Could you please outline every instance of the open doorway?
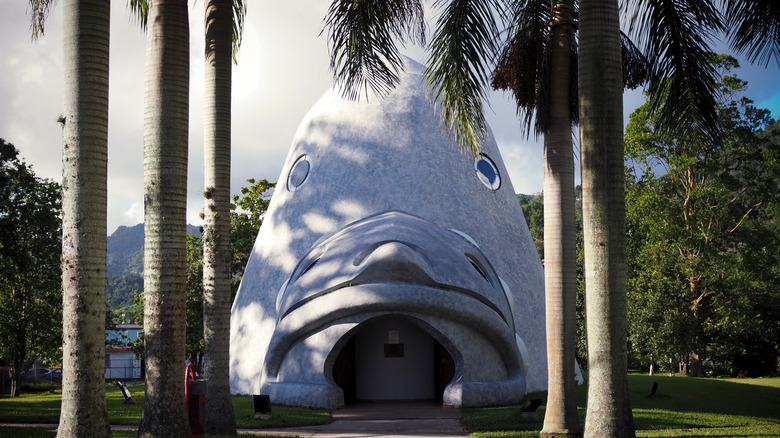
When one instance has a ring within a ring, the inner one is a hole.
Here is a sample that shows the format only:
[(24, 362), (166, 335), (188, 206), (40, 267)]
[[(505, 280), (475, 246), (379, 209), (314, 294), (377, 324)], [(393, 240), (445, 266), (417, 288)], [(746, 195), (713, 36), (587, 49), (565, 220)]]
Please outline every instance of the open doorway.
[(431, 400), (442, 401), (444, 389), (452, 380), (455, 369), (454, 362), (449, 352), (436, 340), (411, 320), (406, 318), (389, 316), (373, 319), (362, 324), (344, 345), (338, 355), (333, 368), (333, 380), (344, 391), (345, 403), (352, 403), (356, 401), (419, 400)]

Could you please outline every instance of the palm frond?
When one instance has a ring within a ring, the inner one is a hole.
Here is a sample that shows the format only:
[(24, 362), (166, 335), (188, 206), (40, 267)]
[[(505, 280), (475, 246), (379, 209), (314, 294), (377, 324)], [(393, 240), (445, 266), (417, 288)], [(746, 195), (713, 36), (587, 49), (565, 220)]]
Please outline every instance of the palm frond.
[(631, 16), (629, 32), (640, 41), (653, 69), (649, 83), (650, 104), (653, 110), (659, 112), (659, 129), (670, 131), (689, 130), (693, 129), (708, 138), (717, 139), (720, 128), (716, 108), (717, 74), (708, 42), (723, 26), (718, 12), (710, 0), (624, 0)]
[(493, 13), (504, 10), (502, 1), (496, 0), (436, 0), (435, 7), (441, 7), (447, 4), (437, 22), (437, 29), (432, 41), (425, 74), (432, 98), (441, 104), (441, 113), (450, 133), (461, 147), (469, 149), (476, 154), (479, 150), (486, 135), (487, 129), (482, 106), (486, 100), (492, 62), (497, 53), (499, 33)]
[[(526, 0), (515, 2), (513, 10), (508, 14), (510, 31), (497, 62), (496, 67), (492, 74), (491, 85), (494, 90), (504, 90), (511, 91), (515, 99), (517, 106), (518, 115), (523, 123), (525, 133), (530, 135), (530, 129), (534, 114), (537, 108), (537, 93), (541, 80), (540, 76), (546, 56), (548, 39), (547, 35), (551, 9), (549, 0)], [(537, 128), (536, 135), (541, 133)]]
[(768, 66), (770, 59), (774, 58), (775, 62), (780, 66), (780, 3), (776, 0), (725, 0), (725, 9), (730, 46), (738, 51), (745, 53), (751, 62), (758, 62)]
[(383, 95), (394, 88), (399, 79), (398, 72), (402, 70), (404, 62), (395, 41), (396, 37), (402, 42), (410, 40), (425, 44), (425, 26), (422, 0), (333, 0), (327, 14), (323, 33), (327, 27), (331, 59), (330, 67), (333, 72), (335, 81), (345, 97), (357, 100), (364, 91), (367, 96), (369, 87), (375, 94)]
[(234, 64), (238, 64), (238, 54), (242, 41), (246, 14), (247, 12), (247, 2), (244, 0), (233, 0), (232, 4), (233, 10), (232, 37), (233, 42), (232, 45), (232, 55)]
[(129, 0), (129, 6), (132, 13), (135, 17), (143, 30), (146, 31), (147, 27), (147, 21), (149, 10), (150, 4), (152, 0)]
[(621, 32), (621, 39), (623, 66), (623, 81), (624, 89), (634, 89), (649, 82), (652, 74), (652, 67), (648, 59), (634, 43), (630, 39), (627, 35)]
[(30, 30), (31, 30), (32, 39), (35, 40), (44, 35), (45, 27), (45, 22), (56, 0), (29, 0), (31, 20)]

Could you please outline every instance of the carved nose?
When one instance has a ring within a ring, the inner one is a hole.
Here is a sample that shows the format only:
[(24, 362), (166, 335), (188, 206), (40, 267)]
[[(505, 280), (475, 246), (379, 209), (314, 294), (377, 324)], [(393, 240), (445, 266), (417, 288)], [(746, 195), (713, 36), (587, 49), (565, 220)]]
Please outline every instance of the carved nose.
[(385, 241), (373, 245), (363, 251), (355, 258), (354, 263), (358, 268), (360, 272), (355, 278), (357, 282), (362, 283), (377, 280), (387, 281), (388, 280), (406, 283), (429, 283), (433, 281), (430, 274), (431, 264), (427, 258), (417, 247), (401, 241)]

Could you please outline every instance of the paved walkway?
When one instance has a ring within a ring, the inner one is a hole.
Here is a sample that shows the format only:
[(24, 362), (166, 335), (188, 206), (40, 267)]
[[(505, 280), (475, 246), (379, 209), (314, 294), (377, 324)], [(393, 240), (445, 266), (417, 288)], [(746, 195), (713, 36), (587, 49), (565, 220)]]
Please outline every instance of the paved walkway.
[(440, 404), (429, 402), (397, 403), (363, 403), (332, 411), (332, 423), (325, 425), (291, 428), (254, 430), (239, 430), (243, 432), (264, 435), (276, 435), (324, 438), (392, 437), (425, 437), (429, 438), (466, 436), (466, 434), (460, 420), (461, 414), (458, 409), (442, 408)]

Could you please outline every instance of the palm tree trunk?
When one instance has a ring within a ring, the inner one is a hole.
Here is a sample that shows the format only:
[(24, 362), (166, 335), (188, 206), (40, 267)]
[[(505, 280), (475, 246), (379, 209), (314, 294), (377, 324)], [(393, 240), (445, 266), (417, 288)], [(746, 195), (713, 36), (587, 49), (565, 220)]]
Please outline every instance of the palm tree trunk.
[(553, 22), (551, 33), (550, 100), (547, 130), (545, 134), (544, 179), (544, 256), (548, 374), (548, 396), (542, 436), (579, 435), (580, 429), (578, 421), (575, 391), (575, 375), (576, 273), (574, 174), (571, 127), (570, 78), (571, 53), (574, 35), (572, 6), (558, 2), (554, 7), (552, 16)]
[(634, 437), (635, 433), (628, 391), (626, 345), (627, 333), (625, 235), (625, 197), (624, 188), (621, 49), (617, 0), (582, 0), (580, 4), (579, 76), (584, 243), (589, 379), (587, 409), (584, 432), (586, 437)]
[(203, 240), (203, 309), (205, 372), (207, 384), (206, 413), (206, 433), (236, 435), (236, 426), (229, 385), (229, 346), (231, 294), (230, 271), (230, 181), (231, 159), (231, 106), (232, 28), (233, 19), (232, 0), (208, 0), (205, 4), (205, 29), (206, 33), (204, 141), (205, 165), (205, 220)]
[(145, 205), (144, 281), (144, 328), (146, 367), (146, 393), (142, 418), (138, 431), (138, 437), (190, 437), (184, 401), (186, 246), (186, 209), (189, 91), (189, 36), (187, 0), (155, 0), (151, 5), (148, 18), (145, 83), (144, 170)]
[(64, 112), (60, 120), (63, 125), (63, 174), (62, 197), (63, 224), (62, 260), (63, 315), (63, 378), (61, 415), (57, 433), (58, 437), (111, 437), (105, 400), (105, 326), (107, 163), (109, 37), (110, 3), (103, 0), (66, 0), (64, 7), (64, 55)]

